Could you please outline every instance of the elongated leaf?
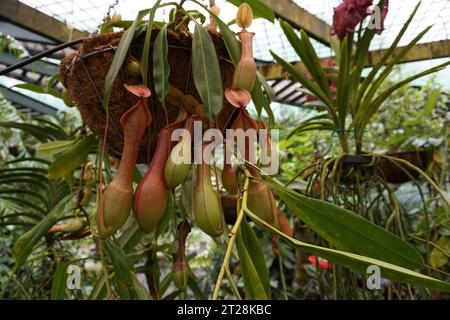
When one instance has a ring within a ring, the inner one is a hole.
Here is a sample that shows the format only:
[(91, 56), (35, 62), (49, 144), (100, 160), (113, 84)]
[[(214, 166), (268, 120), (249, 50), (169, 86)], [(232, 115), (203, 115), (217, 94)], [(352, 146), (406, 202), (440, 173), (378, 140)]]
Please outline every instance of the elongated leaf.
[(68, 195), (61, 200), (51, 211), (44, 219), (35, 226), (20, 237), (16, 242), (13, 247), (12, 253), (16, 263), (16, 267), (19, 268), (24, 264), (34, 248), (41, 238), (45, 236), (50, 228), (56, 223), (58, 219), (64, 215), (64, 208), (67, 203), (71, 200), (78, 191), (76, 191)]
[(256, 79), (251, 93), (253, 104), (254, 102), (254, 104), (259, 117), (260, 116), (263, 109), (264, 109), (269, 117), (270, 123), (274, 123), (274, 115), (269, 102), (268, 98), (265, 96), (260, 83), (258, 79)]
[(315, 51), (315, 50), (310, 41), (309, 37), (305, 31), (302, 29), (300, 30), (302, 47), (304, 52), (303, 56), (303, 61), (307, 67), (310, 72), (314, 75), (315, 73), (315, 79), (325, 94), (328, 96), (330, 95), (329, 84), (318, 56)]
[(36, 150), (38, 154), (44, 157), (48, 157), (62, 152), (66, 150), (73, 145), (76, 141), (77, 140), (58, 140), (43, 144), (36, 148)]
[(151, 300), (151, 297), (148, 292), (142, 284), (138, 279), (135, 273), (132, 273), (131, 275), (131, 279), (134, 292), (138, 300)]
[(312, 229), (325, 239), (338, 248), (384, 261), (407, 268), (412, 270), (420, 268), (423, 264), (423, 259), (420, 253), (412, 246), (391, 233), (363, 218), (349, 211), (327, 202), (306, 197), (276, 184), (271, 183), (275, 191), (290, 209), (294, 213), (308, 225)]
[(261, 1), (259, 0), (229, 0), (227, 1), (238, 7), (239, 7), (239, 5), (243, 3), (247, 3), (251, 6), (253, 13), (255, 17), (261, 17), (273, 23), (275, 18), (274, 12), (272, 11), (273, 10)]
[[(400, 51), (386, 66), (383, 71), (375, 80), (368, 84), (370, 86), (366, 94), (363, 99), (362, 104), (363, 106), (367, 105), (371, 102), (373, 97), (382, 84), (389, 75), (394, 69), (395, 64), (411, 50), (423, 37), (431, 28), (431, 26), (428, 26), (411, 41), (407, 46), (403, 47)], [(363, 108), (361, 112), (365, 112)]]
[[(348, 37), (346, 37), (341, 45), (341, 49), (338, 78), (337, 83), (337, 98), (336, 96), (338, 114), (340, 122), (340, 128), (345, 128), (345, 121), (347, 116), (347, 112), (349, 101), (349, 85), (350, 86), (348, 77), (349, 71), (349, 67), (351, 58), (349, 55), (348, 44)], [(352, 87), (350, 90), (354, 90)]]
[(124, 283), (127, 282), (131, 282), (131, 270), (128, 262), (128, 258), (122, 248), (113, 242), (109, 240), (104, 241), (106, 251), (110, 259), (113, 266), (115, 279), (116, 281)]
[(55, 139), (54, 135), (43, 127), (37, 125), (25, 123), (11, 122), (0, 122), (0, 126), (3, 127), (8, 128), (12, 128), (22, 130), (30, 134), (34, 137), (39, 141), (44, 143)]
[(435, 247), (431, 252), (429, 259), (430, 265), (434, 268), (438, 269), (442, 267), (448, 263), (450, 254), (450, 237), (442, 237), (437, 241), (436, 246), (437, 244), (438, 248)]
[(88, 155), (95, 140), (96, 139), (94, 135), (90, 135), (75, 143), (71, 148), (60, 154), (55, 158), (54, 162), (50, 165), (49, 169), (48, 174), (49, 179), (57, 179), (65, 176), (69, 173), (73, 171), (86, 161)]
[(246, 295), (246, 299), (251, 300), (270, 299), (270, 281), (269, 274), (261, 247), (259, 241), (254, 232), (244, 218), (239, 229), (237, 236), (236, 242), (244, 284)]
[(105, 78), (104, 96), (103, 101), (103, 106), (105, 109), (108, 107), (109, 99), (114, 81), (119, 73), (125, 59), (128, 53), (129, 48), (133, 39), (137, 27), (140, 23), (143, 18), (149, 13), (149, 10), (143, 10), (138, 13), (136, 18), (130, 28), (125, 31), (122, 36), (113, 58), (110, 68)]
[(257, 78), (264, 89), (264, 91), (265, 91), (269, 101), (267, 102), (271, 103), (276, 97), (275, 93), (273, 89), (268, 83), (264, 77), (260, 72), (257, 72)]
[[(126, 255), (127, 254), (132, 251), (145, 235), (141, 230), (135, 220), (132, 225), (124, 231), (121, 235), (117, 240), (117, 245), (121, 247), (124, 251)], [(105, 274), (102, 274), (96, 283), (88, 298), (90, 300), (95, 300), (102, 299), (106, 298), (106, 278)]]
[(154, 18), (156, 11), (159, 8), (161, 0), (158, 0), (153, 7), (150, 12), (149, 18), (147, 22), (147, 26), (146, 31), (144, 45), (142, 52), (141, 65), (141, 72), (143, 80), (144, 85), (148, 87), (148, 74), (150, 50), (151, 35), (153, 30), (153, 26)]
[(332, 262), (357, 272), (366, 273), (369, 266), (375, 265), (380, 267), (382, 277), (402, 283), (407, 283), (412, 285), (450, 292), (450, 283), (439, 280), (433, 278), (390, 263), (360, 255), (313, 245), (299, 241), (286, 235), (273, 227), (245, 208), (248, 216), (258, 224), (272, 233), (281, 236), (286, 240), (288, 244), (299, 250), (310, 254), (319, 256)]
[[(369, 74), (363, 82), (359, 91), (358, 98), (358, 102), (361, 100), (367, 89), (372, 82), (378, 72), (384, 65), (388, 60), (397, 47), (400, 41), (413, 19), (415, 15), (421, 4), (420, 0), (415, 8), (399, 32), (396, 38), (378, 63), (374, 66)], [(361, 58), (358, 59), (361, 70), (362, 66), (365, 62), (367, 51), (369, 50), (370, 42), (373, 37), (366, 40), (365, 44), (367, 47), (366, 51), (360, 54)]]
[(241, 52), (241, 48), (239, 40), (236, 37), (235, 33), (229, 29), (229, 28), (221, 19), (216, 16), (215, 17), (215, 18), (217, 22), (229, 55), (232, 61), (235, 66), (239, 63)]
[(292, 65), (285, 61), (273, 52), (271, 50), (271, 54), (278, 63), (282, 65), (282, 66), (290, 75), (293, 79), (301, 84), (323, 102), (324, 102), (333, 118), (337, 118), (336, 117), (333, 110), (333, 104), (329, 98), (327, 97), (317, 85), (309, 80), (302, 74), (298, 71)]
[(169, 79), (170, 67), (168, 61), (168, 50), (167, 31), (168, 23), (160, 30), (154, 42), (153, 53), (153, 72), (154, 84), (157, 95), (162, 106), (165, 108), (165, 99), (168, 93), (169, 89)]
[(12, 87), (14, 88), (18, 88), (34, 92), (34, 93), (43, 94), (49, 94), (57, 98), (61, 98), (61, 93), (55, 89), (51, 88), (44, 88), (38, 85), (30, 83), (25, 83), (21, 84), (18, 84)]
[(205, 108), (205, 112), (212, 120), (219, 113), (222, 108), (223, 102), (223, 88), (219, 64), (215, 48), (210, 36), (206, 30), (195, 21), (195, 29), (192, 44), (192, 60), (194, 81)]
[(57, 265), (52, 282), (51, 295), (51, 300), (62, 300), (64, 299), (66, 294), (68, 274), (67, 271), (68, 263), (66, 262), (61, 262), (57, 264)]
[(377, 111), (382, 104), (392, 93), (411, 82), (415, 80), (430, 74), (443, 70), (446, 66), (450, 65), (450, 61), (447, 62), (414, 75), (408, 78), (397, 83), (379, 94), (376, 99), (371, 102), (365, 109), (364, 107), (364, 112), (359, 112), (355, 117), (354, 123), (356, 128), (360, 130), (364, 130), (364, 126), (369, 123), (369, 122), (372, 117)]

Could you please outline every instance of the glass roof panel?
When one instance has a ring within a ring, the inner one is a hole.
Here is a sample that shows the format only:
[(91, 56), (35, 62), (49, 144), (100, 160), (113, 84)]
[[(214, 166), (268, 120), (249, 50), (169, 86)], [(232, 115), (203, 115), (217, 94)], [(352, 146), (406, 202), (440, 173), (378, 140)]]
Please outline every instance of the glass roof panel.
[[(139, 10), (150, 6), (157, 1), (109, 0), (19, 0), (64, 22), (71, 26), (90, 33), (95, 31), (107, 13), (110, 6), (125, 19), (133, 19)], [(401, 46), (406, 44), (428, 25), (435, 25), (421, 41), (422, 43), (449, 39), (450, 33), (450, 0), (422, 0), (422, 4), (411, 26), (404, 36), (399, 45)], [(268, 50), (272, 50), (288, 61), (295, 61), (299, 59), (287, 42), (278, 24), (275, 24), (275, 28), (268, 22), (258, 18), (250, 29), (256, 33), (255, 40), (255, 57), (262, 61), (273, 61)], [(374, 50), (388, 47), (392, 42), (419, 0), (408, 1), (402, 0), (390, 0), (390, 10), (386, 22), (386, 29), (381, 36), (376, 36), (370, 49)], [(291, 0), (328, 24), (332, 23), (333, 8), (339, 4), (342, 0)], [(221, 17), (224, 21), (229, 21), (234, 18), (237, 8), (223, 0), (216, 0), (217, 5), (222, 8)], [(321, 57), (331, 55), (331, 50), (327, 47), (318, 42), (314, 41), (314, 45)], [(201, 1), (206, 4), (210, 1)], [(196, 6), (188, 3), (187, 6)], [(161, 14), (167, 15), (168, 11)]]

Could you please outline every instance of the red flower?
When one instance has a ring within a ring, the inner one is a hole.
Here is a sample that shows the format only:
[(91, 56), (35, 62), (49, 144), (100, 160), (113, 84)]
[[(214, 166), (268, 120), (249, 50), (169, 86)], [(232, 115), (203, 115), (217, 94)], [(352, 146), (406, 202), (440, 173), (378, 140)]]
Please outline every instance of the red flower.
[(317, 264), (317, 258), (318, 260), (319, 268), (324, 270), (328, 270), (333, 268), (331, 264), (326, 260), (320, 257), (314, 256), (309, 256), (308, 260), (310, 264), (315, 265)]
[(334, 8), (333, 23), (333, 34), (336, 34), (340, 40), (344, 39), (348, 32), (354, 32), (357, 25), (365, 19), (368, 15), (368, 8), (373, 4), (373, 0), (344, 0), (338, 7)]

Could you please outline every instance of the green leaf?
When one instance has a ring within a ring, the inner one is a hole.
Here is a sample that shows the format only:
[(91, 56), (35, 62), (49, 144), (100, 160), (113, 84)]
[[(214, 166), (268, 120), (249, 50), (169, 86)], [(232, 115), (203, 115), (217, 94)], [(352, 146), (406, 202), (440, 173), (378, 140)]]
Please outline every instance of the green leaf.
[(84, 138), (80, 140), (76, 143), (69, 149), (57, 155), (54, 161), (50, 166), (48, 171), (48, 175), (49, 179), (57, 179), (65, 176), (73, 171), (86, 161), (87, 158), (92, 146), (96, 139), (94, 135), (89, 135)]
[[(400, 59), (406, 55), (423, 37), (431, 28), (431, 26), (428, 26), (411, 41), (407, 46), (403, 47), (397, 55), (392, 59), (390, 61), (385, 67), (383, 71), (375, 80), (368, 83), (364, 81), (362, 87), (367, 85), (369, 88), (368, 92), (365, 95), (362, 101), (362, 106), (365, 106), (369, 104), (381, 85), (389, 75), (394, 69), (394, 67)], [(365, 92), (362, 88), (359, 97), (361, 97)], [(364, 114), (364, 109), (362, 111)]]
[(350, 58), (348, 38), (347, 36), (341, 44), (341, 57), (339, 65), (339, 70), (337, 84), (337, 89), (336, 91), (337, 95), (336, 99), (337, 103), (337, 107), (340, 124), (340, 128), (345, 128), (345, 122), (347, 115), (347, 111), (349, 103), (349, 90), (354, 90), (354, 88), (350, 86), (348, 77), (349, 73), (349, 68), (351, 57)]
[(240, 261), (240, 265), (244, 282), (244, 286), (246, 294), (246, 299), (251, 300), (263, 300), (270, 299), (270, 281), (269, 274), (261, 247), (259, 241), (254, 232), (244, 218), (237, 234), (236, 242), (238, 254)]
[(18, 84), (12, 87), (13, 88), (18, 88), (34, 92), (34, 93), (43, 94), (49, 94), (57, 98), (61, 99), (61, 93), (57, 90), (53, 88), (44, 88), (38, 85), (30, 83), (24, 83), (22, 84)]
[(113, 242), (109, 240), (104, 240), (105, 248), (113, 266), (114, 272), (114, 280), (120, 283), (124, 283), (131, 282), (131, 271), (128, 259), (123, 249), (119, 246)]
[(264, 77), (264, 76), (260, 75), (262, 74), (258, 72), (256, 73), (257, 77), (257, 78), (264, 89), (269, 101), (267, 102), (271, 103), (276, 97), (275, 93), (273, 89), (268, 83)]
[(137, 278), (136, 274), (132, 272), (131, 277), (132, 285), (135, 293), (138, 300), (151, 300), (151, 297), (148, 292), (142, 284)]
[(248, 3), (252, 9), (254, 17), (261, 17), (273, 23), (275, 18), (275, 15), (271, 8), (269, 7), (261, 1), (259, 0), (229, 0), (227, 1), (231, 3), (238, 7), (239, 7), (240, 4), (244, 3)]
[(68, 266), (68, 262), (61, 262), (57, 264), (57, 265), (52, 282), (51, 295), (51, 300), (64, 300), (66, 293), (68, 275), (67, 270)]
[(359, 130), (363, 131), (366, 124), (368, 124), (373, 115), (374, 115), (382, 104), (392, 93), (411, 82), (424, 76), (443, 70), (446, 66), (450, 65), (450, 61), (447, 62), (414, 75), (408, 78), (397, 83), (379, 94), (376, 99), (375, 99), (364, 108), (364, 112), (360, 112), (355, 116), (354, 123), (355, 127)]
[[(137, 245), (142, 239), (145, 235), (141, 230), (138, 225), (136, 221), (133, 221), (133, 224), (123, 232), (117, 240), (117, 245), (121, 247), (126, 254), (130, 253)], [(106, 285), (106, 275), (102, 274), (99, 278), (90, 294), (88, 298), (90, 300), (97, 300), (106, 298), (106, 292), (107, 294)]]
[(436, 246), (440, 248), (438, 250), (435, 246), (431, 252), (429, 259), (430, 264), (433, 268), (438, 269), (442, 267), (448, 263), (450, 254), (450, 237), (442, 237), (437, 241)]
[(58, 140), (50, 142), (43, 144), (36, 148), (36, 150), (38, 154), (44, 157), (48, 157), (62, 152), (66, 150), (73, 145), (76, 141), (75, 139), (73, 140)]
[(112, 88), (114, 82), (116, 78), (120, 71), (124, 61), (128, 53), (128, 51), (134, 37), (135, 33), (137, 27), (141, 21), (149, 12), (149, 10), (141, 10), (138, 14), (131, 27), (124, 32), (119, 43), (115, 53), (109, 70), (105, 78), (105, 82), (103, 104), (103, 108), (107, 109)]
[(221, 34), (229, 55), (232, 61), (235, 66), (238, 64), (240, 60), (241, 48), (239, 40), (236, 38), (236, 34), (232, 31), (230, 29), (227, 24), (223, 22), (220, 18), (211, 12), (209, 8), (202, 3), (196, 0), (191, 0), (200, 6), (204, 9), (210, 14), (214, 17), (218, 25)]
[(316, 97), (325, 103), (330, 114), (333, 115), (333, 118), (337, 118), (336, 117), (333, 110), (333, 104), (331, 101), (319, 87), (308, 79), (301, 73), (295, 69), (293, 65), (285, 61), (273, 52), (271, 50), (271, 54), (278, 63), (282, 65), (282, 66), (290, 75), (293, 79), (303, 85), (307, 89)]
[(288, 244), (301, 251), (310, 254), (319, 256), (329, 261), (350, 269), (357, 272), (366, 273), (369, 266), (376, 265), (380, 267), (382, 277), (402, 283), (407, 283), (421, 287), (429, 288), (443, 291), (450, 292), (450, 283), (439, 280), (433, 278), (390, 263), (360, 255), (313, 245), (299, 241), (286, 235), (272, 226), (268, 224), (246, 208), (245, 209), (248, 216), (258, 224), (272, 233), (281, 236), (286, 240)]
[(169, 79), (170, 67), (168, 61), (168, 51), (167, 30), (168, 24), (166, 24), (159, 32), (154, 42), (153, 53), (153, 76), (155, 89), (161, 105), (165, 108), (165, 99), (168, 93), (169, 89)]
[(22, 130), (30, 134), (34, 137), (40, 142), (45, 142), (50, 141), (55, 139), (54, 135), (50, 132), (48, 131), (46, 127), (44, 127), (32, 124), (15, 122), (0, 122), (0, 126), (6, 128), (12, 128)]
[[(357, 102), (361, 101), (363, 96), (370, 84), (372, 84), (373, 80), (378, 72), (384, 65), (392, 55), (395, 50), (398, 46), (398, 44), (412, 21), (415, 15), (421, 4), (419, 1), (418, 3), (406, 22), (404, 24), (402, 28), (399, 32), (396, 38), (380, 60), (372, 69), (368, 76), (364, 80), (359, 91)], [(365, 52), (361, 52), (359, 60), (359, 64), (361, 69), (363, 69), (361, 65), (365, 63), (368, 49), (369, 51), (370, 42), (374, 35), (365, 40), (365, 45), (367, 48)]]
[(428, 118), (432, 113), (437, 104), (438, 100), (441, 95), (441, 90), (437, 89), (435, 90), (432, 91), (432, 92), (429, 96), (426, 104), (424, 108), (424, 113), (421, 118), (424, 120)]
[(306, 32), (302, 29), (300, 30), (301, 40), (303, 51), (303, 63), (307, 66), (308, 70), (314, 77), (317, 82), (324, 93), (328, 96), (330, 95), (329, 84), (327, 78), (325, 74), (318, 56), (317, 55), (313, 46), (312, 45)]
[(151, 35), (153, 30), (153, 26), (154, 18), (156, 11), (159, 7), (161, 0), (158, 0), (153, 7), (150, 12), (149, 21), (148, 19), (145, 37), (144, 46), (142, 51), (141, 64), (141, 72), (143, 80), (144, 85), (148, 87), (148, 71), (149, 65), (148, 65), (150, 53), (150, 51)]
[(65, 197), (51, 210), (49, 214), (42, 219), (39, 223), (20, 237), (16, 242), (13, 247), (12, 253), (14, 258), (16, 262), (16, 268), (20, 268), (24, 264), (34, 248), (41, 238), (45, 236), (50, 228), (58, 221), (58, 219), (64, 215), (64, 210), (65, 206), (74, 196), (78, 191), (73, 192)]
[(252, 99), (253, 102), (257, 111), (259, 117), (261, 115), (261, 111), (264, 109), (269, 117), (270, 122), (274, 124), (274, 115), (272, 110), (268, 99), (264, 94), (260, 83), (258, 79), (256, 79), (251, 93)]
[(221, 111), (223, 103), (223, 88), (219, 64), (215, 48), (210, 36), (206, 30), (195, 21), (195, 29), (192, 44), (192, 60), (194, 81), (203, 103), (206, 112), (212, 120)]
[(423, 264), (423, 259), (420, 253), (411, 245), (402, 240), (397, 236), (363, 218), (347, 210), (330, 203), (323, 201), (306, 197), (300, 194), (273, 183), (271, 183), (275, 191), (289, 208), (294, 213), (308, 225), (313, 230), (333, 245), (340, 249), (371, 257), (413, 270), (420, 268)]

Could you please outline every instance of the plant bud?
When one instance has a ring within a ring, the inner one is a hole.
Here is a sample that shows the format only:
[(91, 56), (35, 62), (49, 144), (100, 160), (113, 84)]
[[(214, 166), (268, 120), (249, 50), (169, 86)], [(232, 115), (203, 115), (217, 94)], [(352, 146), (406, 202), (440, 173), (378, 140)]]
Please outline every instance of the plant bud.
[(50, 234), (58, 232), (71, 233), (77, 233), (83, 231), (87, 225), (87, 224), (86, 220), (78, 218), (75, 218), (70, 222), (66, 224), (57, 224), (51, 227), (48, 232)]
[(84, 207), (88, 206), (91, 200), (92, 196), (92, 190), (91, 186), (86, 186), (83, 190), (83, 197), (80, 203), (81, 206)]
[(211, 181), (210, 166), (209, 164), (203, 162), (197, 166), (197, 177), (196, 186), (193, 197), (193, 207), (195, 219), (198, 226), (202, 231), (213, 237), (219, 237), (224, 232), (224, 224), (222, 210), (218, 192), (214, 189)]
[(235, 70), (233, 79), (232, 88), (235, 89), (244, 89), (250, 92), (252, 91), (256, 78), (257, 67), (253, 55), (253, 47), (252, 43), (253, 41), (254, 33), (246, 32), (240, 32), (238, 35), (241, 41), (241, 55), (240, 60)]
[[(276, 218), (278, 214), (276, 205), (274, 197), (271, 190), (268, 186), (263, 183), (257, 182), (252, 180), (249, 184), (248, 189), (247, 206), (249, 210), (263, 220), (272, 225), (276, 222)], [(250, 167), (249, 170), (253, 176), (257, 178), (261, 178), (260, 173), (256, 170)]]
[(141, 73), (140, 66), (141, 68), (139, 61), (133, 58), (128, 58), (130, 59), (127, 59), (126, 69), (126, 73), (131, 76), (136, 77), (140, 77)]
[(172, 189), (185, 181), (191, 169), (191, 132), (193, 128), (193, 118), (189, 118), (186, 127), (186, 131), (181, 138), (181, 141), (176, 144), (172, 150), (166, 164), (164, 177), (168, 189)]
[(185, 181), (190, 171), (191, 167), (191, 151), (190, 146), (185, 146), (188, 144), (184, 141), (180, 141), (172, 150), (165, 167), (165, 172), (164, 176), (166, 184), (168, 189), (172, 189)]
[(217, 32), (217, 22), (215, 17), (218, 17), (220, 14), (220, 9), (218, 6), (214, 5), (215, 6), (212, 6), (210, 10), (212, 14), (211, 13), (210, 19), (210, 23), (208, 29), (212, 31)]
[(72, 97), (70, 93), (67, 89), (64, 88), (61, 94), (62, 99), (66, 106), (72, 108), (70, 107), (74, 107), (74, 103)]
[(146, 233), (151, 233), (157, 226), (166, 208), (168, 196), (168, 191), (166, 187), (164, 176), (165, 166), (169, 157), (171, 130), (167, 127), (161, 130), (159, 134), (155, 153), (146, 174), (137, 187), (134, 200), (134, 206), (133, 210), (140, 228)]
[(177, 259), (173, 268), (173, 280), (176, 287), (181, 290), (185, 290), (187, 286), (188, 275), (189, 269), (187, 264), (185, 260), (185, 246), (186, 240), (188, 235), (191, 230), (189, 223), (185, 221), (178, 226), (178, 231), (179, 237), (178, 242)]
[(232, 164), (226, 163), (225, 163), (223, 168), (221, 177), (223, 186), (228, 193), (232, 195), (236, 195), (238, 191), (238, 181), (237, 174)]
[(212, 6), (210, 10), (212, 14), (216, 15), (214, 16), (219, 16), (220, 14), (220, 8), (218, 6), (214, 5), (215, 6)]
[(111, 21), (113, 22), (117, 22), (122, 21), (121, 15), (117, 13), (114, 13), (111, 17)]
[(189, 269), (186, 263), (183, 258), (183, 261), (177, 261), (174, 266), (173, 269), (173, 281), (176, 287), (180, 290), (184, 290), (187, 288), (188, 274)]
[(252, 24), (253, 16), (252, 8), (247, 3), (243, 3), (239, 6), (238, 11), (236, 17), (236, 22), (239, 27), (244, 29), (248, 28)]

